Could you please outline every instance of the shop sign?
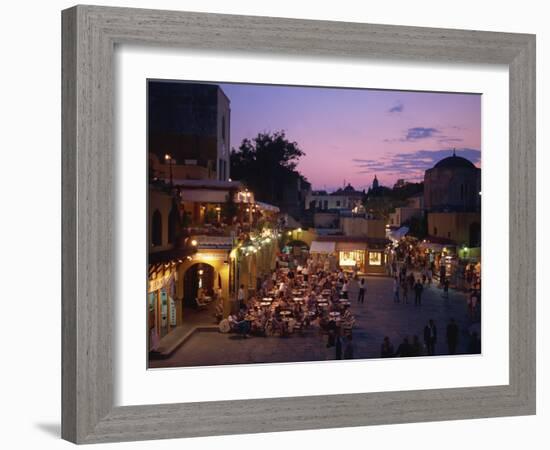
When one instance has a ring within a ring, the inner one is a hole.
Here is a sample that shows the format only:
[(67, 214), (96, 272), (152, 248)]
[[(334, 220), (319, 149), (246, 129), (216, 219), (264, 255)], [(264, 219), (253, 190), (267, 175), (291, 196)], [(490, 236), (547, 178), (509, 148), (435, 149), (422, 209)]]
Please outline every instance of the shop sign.
[(171, 272), (161, 277), (158, 277), (152, 280), (149, 280), (149, 287), (148, 292), (153, 292), (158, 290), (164, 287), (170, 282), (172, 277), (174, 273), (172, 272)]

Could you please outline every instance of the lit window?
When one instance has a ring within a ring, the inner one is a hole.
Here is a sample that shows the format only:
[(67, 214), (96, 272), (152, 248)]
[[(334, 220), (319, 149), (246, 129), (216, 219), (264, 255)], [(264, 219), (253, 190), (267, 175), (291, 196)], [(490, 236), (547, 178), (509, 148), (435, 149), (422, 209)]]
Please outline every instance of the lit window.
[(380, 252), (369, 252), (369, 265), (374, 266), (378, 266), (382, 265), (382, 253)]
[(361, 267), (363, 265), (365, 254), (364, 250), (358, 250), (354, 251), (339, 251), (339, 263), (341, 267), (348, 266), (355, 266), (356, 264)]

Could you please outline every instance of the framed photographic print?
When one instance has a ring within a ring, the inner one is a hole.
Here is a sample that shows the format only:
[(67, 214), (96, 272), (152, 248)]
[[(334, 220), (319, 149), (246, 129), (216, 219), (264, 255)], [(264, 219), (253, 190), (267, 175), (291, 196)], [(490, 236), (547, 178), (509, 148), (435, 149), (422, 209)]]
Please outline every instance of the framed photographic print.
[(63, 10), (63, 438), (79, 443), (216, 435), (529, 414), (535, 413), (535, 37), (530, 35), (84, 6)]

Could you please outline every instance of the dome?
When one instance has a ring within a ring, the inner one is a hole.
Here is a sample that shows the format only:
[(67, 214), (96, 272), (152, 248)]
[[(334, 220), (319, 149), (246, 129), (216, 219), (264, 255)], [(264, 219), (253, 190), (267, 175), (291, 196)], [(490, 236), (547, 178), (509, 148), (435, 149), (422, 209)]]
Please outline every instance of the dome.
[(475, 166), (472, 162), (465, 158), (458, 156), (454, 155), (443, 159), (436, 163), (435, 168), (475, 168)]

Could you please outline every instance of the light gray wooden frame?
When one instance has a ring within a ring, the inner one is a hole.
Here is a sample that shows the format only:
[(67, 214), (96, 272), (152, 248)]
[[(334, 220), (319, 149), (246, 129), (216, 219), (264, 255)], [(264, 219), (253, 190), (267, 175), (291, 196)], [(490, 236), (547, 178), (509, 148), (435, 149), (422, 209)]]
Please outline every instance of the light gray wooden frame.
[[(357, 426), (364, 425), (535, 414), (535, 39), (534, 35), (350, 23), (86, 6), (76, 6), (62, 12), (62, 229), (62, 438), (78, 443), (86, 443)], [(385, 58), (424, 61), (505, 64), (509, 67), (510, 95), (510, 309), (510, 374), (509, 385), (482, 387), (232, 401), (114, 407), (112, 355), (114, 297), (113, 226), (113, 165), (115, 148), (113, 142), (113, 46), (124, 43), (285, 55), (312, 55), (333, 58)]]

